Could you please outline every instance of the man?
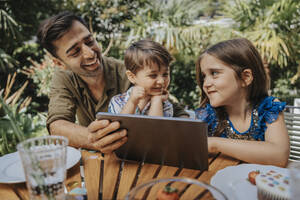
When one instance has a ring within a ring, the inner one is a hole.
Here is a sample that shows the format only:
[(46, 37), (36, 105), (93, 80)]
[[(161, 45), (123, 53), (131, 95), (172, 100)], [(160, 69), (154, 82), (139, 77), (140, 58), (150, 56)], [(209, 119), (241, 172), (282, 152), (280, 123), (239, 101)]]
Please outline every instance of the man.
[[(101, 55), (101, 50), (89, 30), (83, 19), (69, 12), (63, 12), (44, 21), (41, 25), (38, 31), (38, 37), (40, 44), (52, 54), (54, 62), (63, 69), (55, 72), (52, 82), (47, 123), (47, 128), (51, 134), (66, 136), (69, 140), (69, 144), (76, 147), (81, 147), (91, 149), (98, 150), (104, 153), (109, 153), (123, 145), (127, 140), (127, 134), (126, 130), (119, 130), (120, 126), (119, 122), (114, 122), (110, 123), (106, 120), (95, 121), (96, 112), (107, 111), (108, 104), (112, 96), (124, 92), (128, 89), (130, 84), (125, 75), (126, 70), (123, 63), (112, 58), (108, 58)], [(179, 107), (174, 105), (174, 112), (175, 116), (179, 116), (188, 115)], [(79, 124), (75, 124), (75, 115), (77, 117)]]

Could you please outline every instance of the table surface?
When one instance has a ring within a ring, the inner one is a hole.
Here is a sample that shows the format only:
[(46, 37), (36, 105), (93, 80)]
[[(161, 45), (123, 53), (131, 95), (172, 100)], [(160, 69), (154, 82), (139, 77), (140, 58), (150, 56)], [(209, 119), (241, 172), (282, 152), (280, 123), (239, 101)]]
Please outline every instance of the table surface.
[[(206, 183), (210, 183), (211, 178), (217, 171), (229, 166), (239, 165), (241, 162), (232, 158), (223, 155), (217, 154), (209, 156), (209, 169), (205, 171), (196, 170), (151, 164), (123, 161), (118, 160), (114, 154), (108, 154), (104, 155), (99, 153), (94, 153), (82, 150), (82, 162), (84, 170), (84, 179), (88, 197), (89, 200), (106, 199), (124, 199), (125, 195), (134, 187), (140, 184), (155, 178), (163, 178), (176, 176), (193, 178)], [(25, 183), (19, 183), (17, 184), (0, 184), (0, 195), (1, 199), (13, 200), (16, 199), (29, 199), (29, 198)], [(66, 186), (69, 191), (74, 188), (81, 186), (80, 163), (78, 163), (67, 171), (67, 175)], [(189, 192), (184, 192), (180, 199), (193, 199), (197, 196), (197, 199), (213, 199), (207, 191), (193, 191), (192, 187)], [(152, 193), (148, 194), (148, 199), (153, 199)], [(192, 193), (194, 197), (189, 196)]]

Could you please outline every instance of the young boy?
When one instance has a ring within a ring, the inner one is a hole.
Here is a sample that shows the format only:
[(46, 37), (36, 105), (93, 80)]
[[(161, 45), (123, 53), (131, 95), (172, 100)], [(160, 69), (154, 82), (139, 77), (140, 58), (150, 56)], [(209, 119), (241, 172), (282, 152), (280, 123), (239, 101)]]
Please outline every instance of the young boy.
[(156, 42), (149, 40), (141, 40), (134, 43), (125, 51), (125, 58), (126, 74), (129, 80), (134, 86), (129, 89), (125, 93), (114, 96), (111, 100), (109, 106), (108, 111), (112, 113), (132, 114), (136, 114), (156, 116), (173, 117), (175, 114), (173, 110), (173, 105), (167, 100), (169, 95), (167, 88), (168, 88), (170, 81), (170, 70), (169, 66), (173, 58), (163, 46)]

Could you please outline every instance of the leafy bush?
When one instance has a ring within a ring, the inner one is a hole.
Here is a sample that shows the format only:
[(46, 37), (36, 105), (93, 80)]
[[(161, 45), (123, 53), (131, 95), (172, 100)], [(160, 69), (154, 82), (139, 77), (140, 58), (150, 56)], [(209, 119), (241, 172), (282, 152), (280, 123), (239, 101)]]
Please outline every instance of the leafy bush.
[(46, 134), (46, 130), (45, 125), (46, 117), (41, 113), (34, 116), (26, 111), (31, 101), (31, 97), (26, 97), (25, 99), (21, 98), (21, 95), (28, 83), (28, 81), (25, 82), (22, 87), (15, 92), (10, 96), (11, 89), (16, 77), (16, 73), (12, 78), (9, 74), (8, 78), (6, 88), (1, 90), (0, 95), (0, 156), (8, 153), (16, 151), (16, 145), (20, 142), (28, 138)]
[(29, 59), (32, 64), (30, 67), (26, 68), (20, 71), (25, 74), (30, 78), (31, 78), (36, 85), (37, 87), (37, 95), (40, 96), (48, 96), (50, 92), (50, 85), (52, 77), (53, 72), (54, 73), (56, 66), (53, 62), (49, 54), (45, 54), (43, 59), (42, 59), (41, 63), (39, 63), (35, 61), (30, 58)]
[(296, 89), (298, 88), (290, 89), (292, 88), (291, 84), (289, 80), (289, 78), (282, 78), (284, 79), (279, 79), (276, 81), (275, 82), (275, 88), (273, 88), (272, 93), (272, 95), (280, 99), (280, 101), (284, 101), (285, 102), (289, 105), (293, 105), (294, 103), (294, 98), (299, 98), (300, 96), (300, 91)]
[(181, 104), (185, 105), (189, 109), (193, 109), (197, 107), (198, 106), (199, 98), (199, 90), (196, 83), (195, 72), (195, 64), (193, 59), (186, 59), (182, 56), (178, 55), (175, 56), (176, 61), (172, 64), (171, 69), (171, 76), (170, 93), (174, 95), (178, 100)]

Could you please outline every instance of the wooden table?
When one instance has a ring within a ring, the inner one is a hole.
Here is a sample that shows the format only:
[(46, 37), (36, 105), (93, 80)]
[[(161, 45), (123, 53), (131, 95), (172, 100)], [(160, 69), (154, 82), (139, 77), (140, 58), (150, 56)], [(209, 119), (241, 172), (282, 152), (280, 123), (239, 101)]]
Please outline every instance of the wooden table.
[[(159, 178), (176, 176), (193, 178), (204, 182), (209, 183), (212, 176), (218, 171), (226, 167), (240, 164), (241, 162), (232, 158), (217, 154), (209, 157), (209, 170), (205, 171), (186, 169), (180, 169), (175, 167), (155, 165), (153, 164), (145, 164), (133, 162), (123, 162), (117, 159), (114, 154), (107, 154), (103, 156), (99, 153), (93, 153), (85, 151), (82, 151), (82, 158), (85, 176), (84, 178), (89, 200), (108, 199), (123, 199), (130, 189), (140, 184), (155, 178)], [(19, 199), (29, 199), (25, 183), (20, 183), (18, 184), (0, 184), (0, 199), (10, 200)], [(81, 186), (81, 180), (79, 163), (75, 165), (75, 166), (68, 170), (66, 184), (68, 190), (71, 190), (72, 188)], [(201, 196), (201, 199), (212, 199), (208, 192), (203, 191), (203, 194), (199, 194), (199, 190), (197, 196)], [(153, 199), (152, 193), (148, 195), (149, 199)]]

